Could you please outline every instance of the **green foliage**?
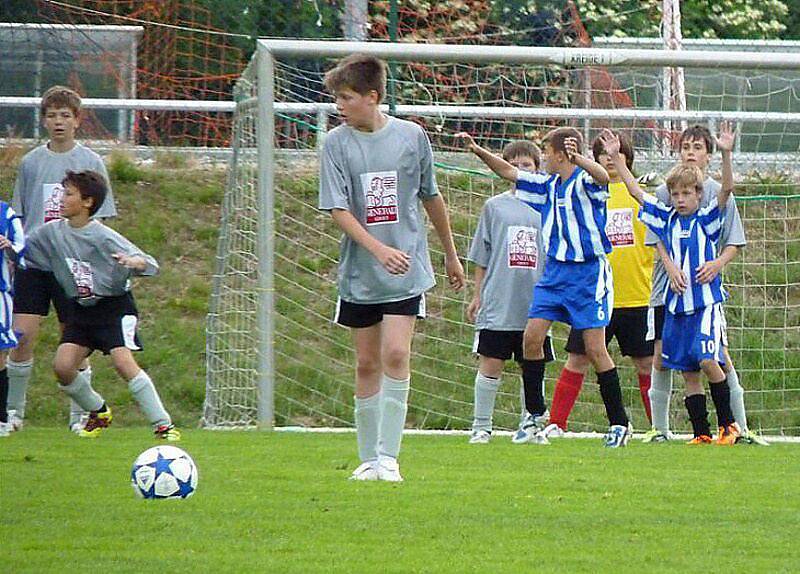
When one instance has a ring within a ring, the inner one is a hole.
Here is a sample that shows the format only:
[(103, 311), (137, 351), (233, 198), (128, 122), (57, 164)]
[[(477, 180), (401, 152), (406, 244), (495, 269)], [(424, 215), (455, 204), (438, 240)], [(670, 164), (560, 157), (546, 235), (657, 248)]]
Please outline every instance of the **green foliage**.
[(144, 172), (134, 161), (131, 156), (123, 152), (113, 152), (110, 156), (108, 162), (108, 171), (113, 183), (114, 180), (124, 183), (135, 183), (145, 178)]
[[(420, 572), (617, 572), (791, 572), (800, 562), (800, 547), (794, 542), (800, 523), (793, 501), (800, 497), (800, 450), (794, 445), (774, 445), (768, 448), (633, 444), (621, 451), (604, 450), (597, 440), (558, 440), (548, 447), (513, 446), (507, 437), (496, 437), (490, 445), (467, 445), (465, 437), (404, 437), (401, 484), (347, 482), (346, 477), (357, 464), (355, 435), (188, 431), (179, 445), (195, 459), (200, 475), (197, 493), (185, 501), (145, 501), (136, 499), (128, 480), (134, 457), (154, 443), (145, 429), (112, 428), (95, 441), (80, 440), (61, 429), (28, 429), (1, 442), (0, 474), (4, 556), (15, 573), (76, 572), (86, 568), (89, 549), (107, 572), (279, 572), (283, 573)], [(702, 532), (701, 541), (687, 533)]]

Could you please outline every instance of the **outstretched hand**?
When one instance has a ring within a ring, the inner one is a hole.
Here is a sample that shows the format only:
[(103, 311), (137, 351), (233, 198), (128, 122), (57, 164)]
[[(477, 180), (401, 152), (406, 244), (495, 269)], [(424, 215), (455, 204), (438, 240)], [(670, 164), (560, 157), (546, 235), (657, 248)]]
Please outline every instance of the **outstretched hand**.
[(574, 162), (575, 157), (581, 155), (579, 145), (577, 139), (569, 137), (564, 139), (564, 145), (567, 156), (570, 162)]
[(716, 145), (721, 152), (732, 152), (735, 144), (735, 131), (729, 121), (724, 121), (720, 123), (718, 134), (715, 137)]
[(111, 256), (115, 261), (126, 268), (138, 271), (143, 271), (146, 267), (146, 262), (144, 258), (140, 256), (130, 256), (120, 252), (118, 253), (113, 253)]
[(472, 149), (478, 146), (477, 145), (473, 137), (469, 133), (465, 132), (459, 132), (452, 136), (459, 140), (463, 140), (465, 147), (470, 150), (474, 150)]
[(620, 153), (620, 144), (619, 137), (614, 132), (607, 128), (604, 128), (599, 137), (607, 154), (608, 154), (610, 158), (614, 158)]

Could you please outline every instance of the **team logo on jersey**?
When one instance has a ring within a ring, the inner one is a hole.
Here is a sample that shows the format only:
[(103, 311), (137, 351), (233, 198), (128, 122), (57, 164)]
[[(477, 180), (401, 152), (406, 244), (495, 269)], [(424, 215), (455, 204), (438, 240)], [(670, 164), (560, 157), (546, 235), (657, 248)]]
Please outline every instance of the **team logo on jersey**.
[(90, 263), (67, 257), (65, 260), (69, 269), (73, 276), (79, 298), (87, 298), (93, 296), (93, 277), (92, 268)]
[(54, 184), (43, 184), (43, 195), (44, 217), (44, 222), (46, 223), (52, 220), (61, 219), (61, 206), (64, 189), (60, 183)]
[(608, 211), (606, 227), (606, 234), (610, 242), (614, 248), (630, 246), (634, 246), (634, 216), (632, 208), (623, 208), (621, 209), (612, 209)]
[(538, 262), (537, 228), (522, 226), (509, 226), (507, 231), (508, 263), (509, 268), (521, 268), (538, 269)]
[(366, 225), (396, 223), (399, 218), (397, 187), (397, 171), (386, 171), (361, 174), (361, 181), (365, 196), (366, 212)]

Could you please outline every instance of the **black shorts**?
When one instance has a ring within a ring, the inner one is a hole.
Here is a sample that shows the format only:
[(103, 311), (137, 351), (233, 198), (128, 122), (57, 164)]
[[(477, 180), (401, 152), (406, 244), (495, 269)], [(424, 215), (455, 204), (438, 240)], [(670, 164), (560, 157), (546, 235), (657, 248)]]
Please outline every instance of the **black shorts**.
[[(485, 357), (506, 360), (513, 358), (516, 362), (521, 363), (523, 359), (523, 331), (500, 331), (483, 329), (476, 332), (473, 347), (473, 352)], [(544, 350), (545, 361), (550, 362), (554, 360), (554, 352), (551, 339), (549, 335), (545, 337)]]
[(353, 303), (338, 299), (334, 322), (343, 326), (354, 328), (362, 328), (369, 327), (381, 322), (384, 315), (416, 316), (422, 320), (425, 316), (425, 302), (424, 295), (420, 295), (407, 299), (398, 301), (374, 304), (365, 304)]
[(662, 340), (662, 336), (665, 320), (665, 305), (661, 305), (656, 307), (650, 307), (648, 310), (648, 324), (647, 341), (658, 341)]
[[(623, 355), (631, 357), (647, 357), (653, 355), (653, 341), (646, 339), (648, 331), (648, 307), (614, 309), (609, 325), (605, 327), (605, 340), (607, 346), (612, 339), (616, 338)], [(585, 355), (585, 347), (583, 339), (583, 331), (571, 329), (566, 343), (565, 350), (570, 353)]]
[(14, 275), (14, 313), (19, 314), (27, 314), (43, 316), (48, 316), (51, 302), (55, 308), (60, 323), (66, 323), (69, 318), (69, 312), (70, 306), (67, 298), (52, 272), (31, 268), (25, 269), (17, 268)]
[(115, 348), (124, 347), (132, 351), (141, 351), (142, 347), (137, 331), (138, 319), (137, 315), (124, 315), (115, 318), (112, 322), (101, 324), (91, 324), (72, 322), (65, 324), (60, 343), (71, 343), (90, 349), (90, 354), (93, 350), (98, 350), (107, 355)]

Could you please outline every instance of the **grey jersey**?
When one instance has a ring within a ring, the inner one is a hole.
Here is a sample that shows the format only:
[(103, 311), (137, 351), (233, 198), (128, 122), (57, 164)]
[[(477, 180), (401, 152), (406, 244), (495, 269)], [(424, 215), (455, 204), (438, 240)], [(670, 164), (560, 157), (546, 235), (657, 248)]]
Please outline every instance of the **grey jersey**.
[(385, 126), (376, 132), (368, 133), (358, 131), (346, 125), (338, 126), (326, 136), (321, 159), (320, 174), (319, 208), (325, 210), (341, 209), (349, 211), (371, 235), (383, 243), (410, 255), (410, 270), (403, 275), (392, 275), (366, 250), (345, 234), (341, 241), (338, 277), (338, 291), (341, 299), (352, 303), (369, 304), (397, 301), (417, 296), (434, 286), (435, 282), (428, 249), (426, 222), (420, 200), (435, 197), (438, 193), (434, 177), (432, 150), (426, 134), (416, 123), (389, 117)]
[[(93, 170), (101, 174), (109, 182), (108, 173), (102, 160), (98, 154), (77, 142), (71, 151), (63, 153), (56, 153), (49, 150), (46, 144), (37, 147), (25, 155), (21, 161), (12, 197), (12, 206), (16, 213), (22, 217), (25, 233), (29, 234), (48, 221), (60, 218), (60, 206), (63, 189), (61, 183), (68, 170), (73, 171)], [(101, 218), (115, 217), (117, 213), (111, 188), (109, 183), (107, 197), (95, 216)]]
[[(731, 245), (740, 247), (746, 245), (746, 241), (744, 229), (736, 204), (735, 196), (731, 196), (725, 208), (723, 226), (718, 245), (718, 253), (725, 247)], [(650, 306), (659, 306), (664, 305), (664, 301), (669, 282), (668, 275), (660, 258), (657, 254), (654, 259), (654, 263)], [(704, 189), (700, 207), (706, 207), (717, 195), (721, 188), (721, 183), (709, 177), (704, 181)], [(666, 205), (671, 205), (670, 197), (666, 185), (660, 185), (655, 192), (656, 197)], [(657, 245), (658, 237), (648, 228), (645, 241), (646, 245)]]
[[(28, 238), (28, 257), (33, 258), (36, 267), (52, 272), (68, 297), (85, 306), (92, 306), (105, 297), (114, 297), (125, 295), (130, 289), (130, 276), (135, 275), (155, 275), (158, 270), (158, 265), (154, 258), (146, 254), (119, 233), (95, 220), (80, 228), (72, 228), (66, 220), (60, 219), (49, 222), (35, 230)], [(147, 267), (143, 272), (136, 272), (123, 266), (111, 256), (116, 253), (122, 253), (130, 256), (137, 255), (146, 259)]]
[(467, 259), (486, 270), (481, 287), (480, 298), (481, 304), (476, 319), (476, 330), (524, 331), (534, 286), (541, 276), (544, 268), (545, 250), (543, 246), (541, 230), (541, 215), (523, 203), (509, 191), (488, 200), (483, 208)]

